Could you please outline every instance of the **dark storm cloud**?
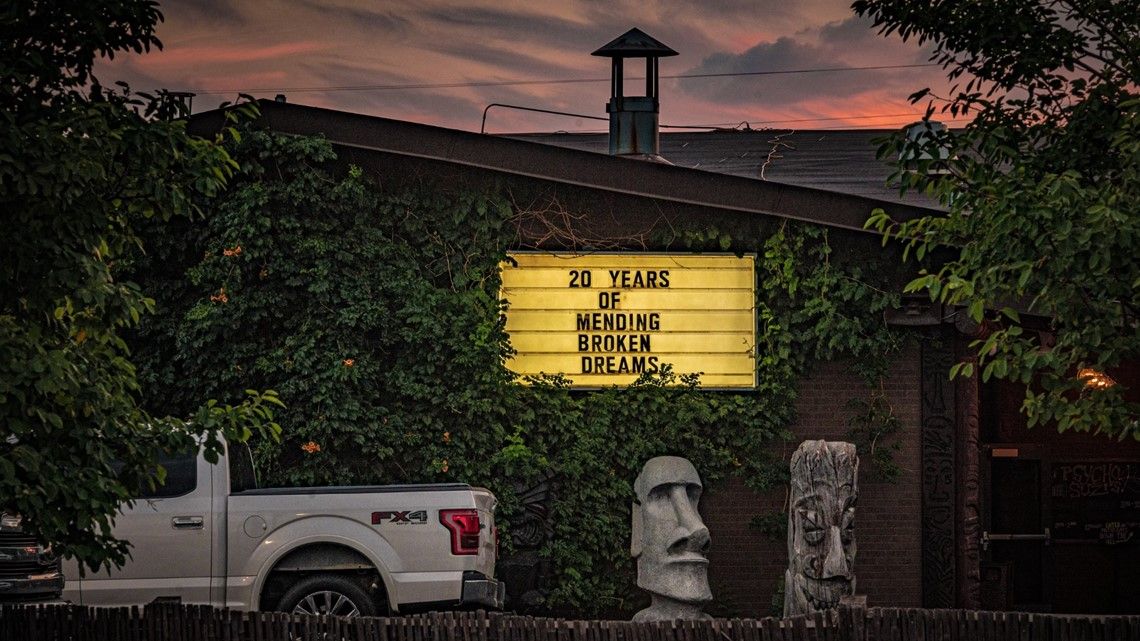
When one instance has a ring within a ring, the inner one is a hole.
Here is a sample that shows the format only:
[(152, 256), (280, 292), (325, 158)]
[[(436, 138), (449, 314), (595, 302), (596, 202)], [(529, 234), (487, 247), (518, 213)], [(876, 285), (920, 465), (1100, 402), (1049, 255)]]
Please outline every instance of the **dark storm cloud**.
[[(818, 97), (841, 97), (866, 88), (867, 84), (875, 81), (875, 72), (831, 73), (683, 79), (681, 83), (682, 91), (709, 100), (731, 104), (762, 103), (768, 106), (784, 105)], [(738, 55), (729, 53), (717, 53), (705, 58), (699, 65), (684, 74), (701, 74), (732, 73), (850, 67), (839, 57), (825, 49), (783, 36), (774, 42), (761, 43)]]
[(768, 107), (783, 106), (819, 99), (833, 100), (898, 86), (912, 87), (916, 73), (905, 69), (859, 70), (852, 67), (926, 62), (925, 53), (907, 50), (903, 59), (895, 58), (889, 61), (851, 64), (865, 51), (883, 48), (883, 38), (871, 29), (869, 20), (854, 17), (843, 21), (829, 23), (816, 30), (803, 31), (792, 37), (781, 37), (772, 42), (761, 42), (740, 54), (721, 52), (709, 55), (697, 66), (683, 73), (692, 74), (741, 73), (771, 71), (838, 69), (851, 71), (823, 71), (808, 73), (685, 79), (681, 83), (682, 90), (691, 95), (728, 104), (760, 104)]
[(828, 23), (821, 27), (819, 31), (821, 42), (838, 46), (849, 46), (859, 44), (864, 44), (870, 40), (879, 38), (874, 29), (870, 20), (856, 16), (842, 21)]
[(213, 26), (242, 27), (249, 21), (232, 0), (179, 0), (178, 2), (160, 6), (160, 10), (165, 14), (168, 22), (177, 17), (177, 22)]
[[(408, 90), (365, 90), (335, 91), (333, 92), (295, 92), (287, 96), (290, 102), (308, 104), (334, 100), (348, 110), (390, 117), (398, 113), (433, 112), (444, 108), (450, 113), (471, 114), (474, 119), (484, 106), (474, 99), (455, 95), (442, 91)], [(318, 74), (331, 86), (339, 86), (369, 84), (411, 84), (423, 79), (403, 75), (387, 74), (378, 76), (366, 66), (350, 62), (325, 61), (302, 62), (300, 68), (313, 74)], [(369, 78), (369, 82), (361, 83), (361, 78)]]
[(699, 14), (706, 19), (725, 18), (736, 20), (752, 19), (758, 21), (770, 22), (794, 18), (801, 15), (800, 3), (786, 0), (719, 0), (715, 2), (703, 2), (695, 5), (691, 0), (660, 0), (657, 4), (668, 14), (690, 14), (695, 6), (699, 7)]
[[(879, 36), (863, 22), (850, 18), (849, 0), (571, 0), (389, 0), (366, 2), (355, 0), (167, 0), (167, 20), (158, 33), (167, 46), (164, 51), (143, 56), (120, 56), (97, 67), (105, 83), (123, 77), (142, 90), (164, 85), (173, 89), (258, 91), (263, 98), (290, 87), (325, 88), (318, 91), (289, 93), (289, 101), (478, 130), (483, 108), (493, 101), (602, 116), (609, 85), (576, 83), (413, 89), (402, 91), (337, 91), (344, 86), (462, 83), (482, 81), (608, 78), (609, 61), (589, 56), (591, 52), (634, 26), (642, 29), (681, 54), (661, 61), (662, 75), (926, 62), (912, 42), (906, 45)], [(931, 81), (912, 77), (900, 88), (899, 78), (912, 70), (671, 80), (663, 82), (662, 119), (671, 123), (718, 122), (770, 115), (765, 106), (782, 107), (773, 117), (899, 111), (893, 104)], [(548, 121), (524, 112), (494, 109), (487, 125), (498, 131), (582, 129), (596, 126), (591, 120), (553, 117)], [(200, 109), (227, 97), (201, 95), (194, 105)], [(640, 67), (631, 66), (629, 75), (640, 75)]]
[[(819, 29), (819, 38), (821, 45), (838, 49), (856, 50), (874, 47), (883, 48), (884, 44), (893, 43), (898, 44), (898, 37), (888, 37), (881, 35), (868, 18), (854, 16), (845, 20), (826, 24)], [(931, 49), (927, 47), (896, 47), (897, 51), (909, 53), (907, 59), (899, 59), (900, 64), (911, 62), (918, 63), (927, 62), (930, 56)]]
[[(430, 124), (439, 124), (439, 120), (429, 115), (446, 111), (451, 117), (448, 126), (479, 131), (484, 109), (492, 102), (573, 112), (592, 111), (579, 102), (538, 99), (526, 87), (496, 86), (453, 89), (414, 90), (372, 90), (319, 93), (298, 92), (287, 95), (290, 102), (301, 104), (317, 104), (332, 100), (343, 109), (385, 117), (409, 119)], [(553, 115), (536, 116), (528, 112), (499, 107), (489, 113), (487, 123), (488, 131), (545, 131), (585, 128), (604, 129), (606, 124)], [(368, 69), (354, 62), (316, 62), (302, 67), (305, 71), (320, 72), (330, 85), (353, 85)], [(605, 117), (604, 104), (607, 82), (600, 82), (595, 86), (587, 83), (581, 91), (597, 93), (592, 115)], [(375, 84), (394, 84), (413, 83), (419, 79), (388, 74), (375, 79)]]
[(479, 37), (470, 39), (473, 44), (484, 38), (493, 38), (518, 43), (540, 41), (551, 47), (571, 51), (583, 49), (598, 39), (598, 29), (596, 25), (585, 24), (541, 14), (485, 8), (468, 7), (460, 11), (442, 8), (424, 10), (417, 13), (416, 18), (417, 22), (434, 23), (477, 30)]
[(449, 54), (461, 60), (477, 62), (502, 68), (504, 77), (533, 79), (554, 78), (563, 78), (579, 74), (574, 67), (558, 64), (533, 56), (522, 54), (514, 49), (480, 45), (476, 43), (452, 43), (440, 43), (436, 48), (437, 52)]
[(329, 7), (326, 3), (319, 0), (302, 0), (297, 4), (327, 17), (336, 19), (338, 23), (347, 24), (377, 36), (387, 36), (402, 35), (408, 33), (413, 27), (412, 23), (405, 17), (391, 11), (373, 10), (366, 5), (347, 7), (343, 6)]

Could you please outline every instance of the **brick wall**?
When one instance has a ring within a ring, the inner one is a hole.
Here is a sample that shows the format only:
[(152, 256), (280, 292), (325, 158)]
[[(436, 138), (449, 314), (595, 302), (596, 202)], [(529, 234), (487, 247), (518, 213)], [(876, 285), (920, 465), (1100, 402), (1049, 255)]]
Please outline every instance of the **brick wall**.
[[(920, 370), (919, 350), (916, 345), (900, 354), (885, 387), (895, 412), (905, 425), (899, 439), (901, 449), (893, 456), (903, 471), (895, 483), (870, 482), (866, 477), (866, 462), (861, 466), (860, 493), (856, 521), (857, 555), (855, 565), (858, 593), (867, 595), (869, 606), (921, 606)], [(772, 595), (787, 565), (786, 540), (774, 540), (749, 527), (749, 521), (757, 514), (783, 509), (785, 489), (761, 495), (747, 489), (738, 478), (708, 489), (701, 501), (701, 509), (712, 536), (710, 578), (715, 600), (709, 611), (722, 616), (765, 616), (772, 612)], [(849, 399), (867, 394), (859, 380), (841, 363), (824, 364), (798, 387), (796, 439), (783, 447), (785, 460), (803, 439), (844, 440), (849, 412), (845, 406)]]

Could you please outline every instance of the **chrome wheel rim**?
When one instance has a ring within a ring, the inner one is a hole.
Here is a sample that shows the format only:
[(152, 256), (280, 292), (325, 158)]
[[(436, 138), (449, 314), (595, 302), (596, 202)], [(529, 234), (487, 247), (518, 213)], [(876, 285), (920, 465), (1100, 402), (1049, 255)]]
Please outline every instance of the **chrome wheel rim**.
[(338, 592), (330, 590), (323, 590), (304, 595), (292, 610), (292, 614), (319, 615), (328, 615), (346, 617), (354, 617), (359, 615), (359, 610), (352, 600)]

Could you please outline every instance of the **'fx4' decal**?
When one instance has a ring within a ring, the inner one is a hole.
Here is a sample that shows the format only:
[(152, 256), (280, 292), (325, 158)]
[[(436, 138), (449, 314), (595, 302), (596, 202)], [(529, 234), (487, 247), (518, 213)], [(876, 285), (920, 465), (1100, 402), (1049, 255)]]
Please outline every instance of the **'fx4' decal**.
[(378, 525), (386, 523), (393, 523), (402, 525), (409, 524), (423, 524), (427, 523), (427, 514), (426, 510), (407, 510), (403, 511), (379, 511), (371, 513), (371, 521), (373, 525)]

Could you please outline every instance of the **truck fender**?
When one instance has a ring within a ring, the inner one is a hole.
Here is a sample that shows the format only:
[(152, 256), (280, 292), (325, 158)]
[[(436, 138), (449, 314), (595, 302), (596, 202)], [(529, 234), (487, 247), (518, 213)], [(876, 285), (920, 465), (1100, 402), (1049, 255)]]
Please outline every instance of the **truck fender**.
[(251, 597), (250, 609), (259, 610), (262, 591), (269, 576), (279, 561), (292, 552), (309, 545), (322, 543), (341, 545), (360, 554), (374, 565), (383, 583), (388, 600), (393, 609), (398, 601), (390, 572), (401, 568), (399, 556), (391, 545), (376, 531), (356, 521), (342, 517), (314, 516), (290, 522), (266, 534), (261, 543), (244, 565), (241, 574), (245, 576), (255, 576)]

